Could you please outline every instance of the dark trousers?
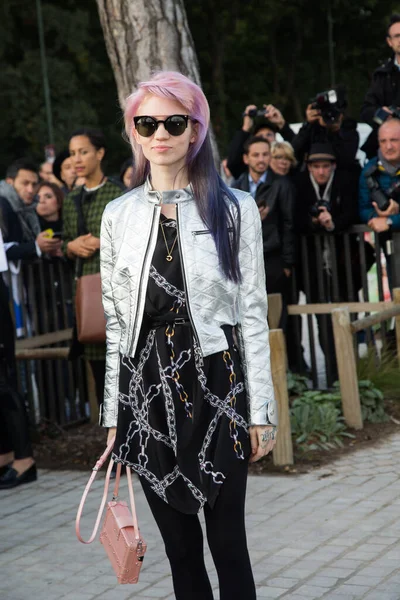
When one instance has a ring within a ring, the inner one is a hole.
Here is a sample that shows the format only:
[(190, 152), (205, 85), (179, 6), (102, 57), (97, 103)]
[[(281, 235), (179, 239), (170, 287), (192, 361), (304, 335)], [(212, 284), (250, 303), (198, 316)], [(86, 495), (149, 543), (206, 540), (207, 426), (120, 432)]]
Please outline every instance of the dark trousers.
[[(245, 501), (248, 461), (238, 460), (233, 470), (224, 481), (213, 509), (205, 504), (204, 511), (208, 543), (218, 575), (220, 591), (220, 600), (256, 600), (256, 591), (247, 546), (245, 527)], [(148, 483), (140, 479), (151, 510), (161, 533), (170, 563), (176, 600), (214, 600), (212, 589), (204, 562), (203, 535), (198, 515), (181, 513), (167, 504), (150, 488)]]
[(27, 410), (23, 399), (17, 391), (17, 386), (14, 339), (15, 332), (8, 305), (8, 294), (0, 275), (0, 392), (0, 454), (6, 454), (13, 451), (16, 459), (21, 459), (31, 457), (33, 453), (30, 441)]
[(288, 318), (287, 308), (290, 289), (290, 279), (284, 272), (284, 263), (280, 253), (264, 253), (264, 260), (267, 294), (281, 294), (282, 298), (282, 313), (280, 323), (280, 327), (286, 333)]
[(102, 404), (104, 396), (105, 377), (106, 365), (105, 360), (90, 360), (89, 362), (91, 367), (95, 383), (96, 396), (99, 406)]
[[(325, 357), (327, 378), (327, 383), (329, 387), (338, 379), (338, 374), (335, 347), (331, 314), (317, 314), (316, 318), (318, 326), (318, 336), (320, 345)], [(326, 296), (322, 298), (319, 294), (317, 289), (313, 286), (310, 290), (308, 294), (306, 292), (307, 303), (314, 303), (329, 302), (332, 297), (331, 292), (332, 284), (331, 277), (324, 273)]]

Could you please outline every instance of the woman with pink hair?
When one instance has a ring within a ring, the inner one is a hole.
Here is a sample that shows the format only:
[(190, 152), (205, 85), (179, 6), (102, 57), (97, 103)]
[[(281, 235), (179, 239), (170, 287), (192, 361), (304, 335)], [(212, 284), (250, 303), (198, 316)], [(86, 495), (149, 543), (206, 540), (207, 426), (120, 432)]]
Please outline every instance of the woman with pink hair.
[(201, 89), (185, 76), (174, 72), (158, 72), (126, 100), (125, 125), (133, 150), (135, 167), (131, 191), (107, 205), (103, 215), (101, 234), (101, 268), (104, 306), (107, 322), (107, 363), (102, 425), (109, 428), (108, 440), (115, 436), (113, 459), (132, 468), (138, 475), (164, 541), (171, 568), (175, 593), (177, 600), (212, 600), (214, 596), (204, 562), (203, 535), (197, 513), (204, 508), (208, 541), (219, 578), (220, 600), (255, 600), (256, 594), (247, 546), (244, 516), (248, 464), (270, 452), (275, 444), (276, 412), (270, 369), (267, 313), (260, 217), (252, 196), (226, 187), (215, 169), (209, 134), (209, 106)]

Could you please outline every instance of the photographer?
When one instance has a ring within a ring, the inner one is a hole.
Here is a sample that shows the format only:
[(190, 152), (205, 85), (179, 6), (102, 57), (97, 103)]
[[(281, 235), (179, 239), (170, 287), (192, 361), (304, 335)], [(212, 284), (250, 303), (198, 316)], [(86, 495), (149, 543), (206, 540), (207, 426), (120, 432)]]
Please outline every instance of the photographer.
[(379, 126), (399, 109), (400, 105), (400, 14), (395, 14), (391, 16), (387, 30), (386, 39), (388, 45), (395, 54), (376, 70), (373, 75), (371, 85), (366, 94), (360, 116), (361, 120), (366, 122), (374, 129), (361, 149), (366, 152), (367, 158), (375, 157), (379, 146), (377, 132)]
[[(325, 235), (321, 240), (321, 253), (318, 252), (312, 233), (330, 233), (344, 231), (351, 225), (357, 222), (357, 197), (356, 188), (346, 174), (336, 169), (336, 157), (331, 144), (313, 144), (310, 150), (307, 161), (307, 170), (299, 174), (296, 181), (297, 198), (295, 214), (296, 232), (307, 236), (305, 250), (302, 246), (301, 259), (298, 271), (301, 289), (306, 293), (307, 303), (328, 302), (332, 300), (333, 285), (332, 274), (333, 259), (329, 242)], [(328, 315), (316, 315), (319, 333), (319, 340), (328, 365), (328, 385), (332, 384), (337, 377), (337, 369), (331, 321)], [(338, 271), (340, 295), (345, 299), (346, 289), (345, 273), (340, 268), (341, 261), (340, 256), (341, 249), (336, 244), (336, 264)], [(322, 275), (323, 291), (320, 289)]]
[(359, 135), (357, 131), (357, 122), (353, 119), (344, 117), (344, 112), (347, 106), (344, 91), (339, 88), (335, 90), (330, 90), (317, 95), (314, 101), (307, 106), (306, 113), (306, 121), (298, 133), (291, 142), (294, 149), (297, 160), (301, 164), (306, 160), (312, 145), (318, 143), (330, 144), (337, 158), (337, 169), (352, 172), (357, 178), (359, 174), (359, 166), (356, 158), (359, 142)]
[(361, 174), (359, 192), (359, 213), (362, 222), (367, 224), (375, 232), (381, 234), (381, 243), (388, 265), (388, 277), (390, 290), (392, 287), (392, 281), (390, 265), (391, 257), (387, 254), (386, 241), (391, 238), (391, 231), (400, 231), (400, 216), (399, 212), (400, 194), (400, 120), (392, 117), (381, 125), (378, 132), (378, 139), (379, 145), (378, 156), (368, 162)]
[[(275, 107), (272, 104), (266, 105), (261, 110), (257, 109), (256, 105), (252, 104), (247, 106), (243, 114), (243, 121), (242, 128), (236, 132), (231, 142), (227, 159), (227, 167), (232, 175), (237, 178), (246, 171), (246, 166), (243, 161), (244, 145), (251, 137), (257, 136), (267, 139), (270, 144), (275, 141), (276, 133), (279, 132), (285, 140), (290, 142), (295, 135), (283, 117), (282, 113)], [(257, 118), (262, 119), (255, 123)]]

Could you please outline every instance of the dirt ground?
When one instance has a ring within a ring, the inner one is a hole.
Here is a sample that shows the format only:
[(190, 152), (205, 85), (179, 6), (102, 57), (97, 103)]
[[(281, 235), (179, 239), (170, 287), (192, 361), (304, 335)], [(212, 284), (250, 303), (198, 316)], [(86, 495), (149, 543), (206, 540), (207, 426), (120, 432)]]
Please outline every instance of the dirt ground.
[[(35, 458), (40, 468), (88, 470), (92, 467), (105, 448), (106, 442), (106, 431), (97, 425), (85, 424), (72, 428), (64, 429), (50, 424), (42, 427), (35, 437), (34, 448)], [(388, 413), (397, 423), (392, 420), (385, 423), (375, 424), (366, 423), (362, 431), (351, 431), (355, 439), (343, 438), (344, 447), (327, 450), (310, 451), (305, 454), (300, 452), (294, 447), (295, 456), (294, 465), (283, 467), (274, 466), (271, 456), (266, 457), (260, 461), (250, 466), (250, 473), (262, 475), (271, 472), (291, 475), (307, 472), (315, 468), (326, 465), (341, 456), (355, 451), (359, 448), (371, 446), (379, 443), (392, 433), (400, 430), (400, 401), (393, 401), (387, 400), (386, 409)]]

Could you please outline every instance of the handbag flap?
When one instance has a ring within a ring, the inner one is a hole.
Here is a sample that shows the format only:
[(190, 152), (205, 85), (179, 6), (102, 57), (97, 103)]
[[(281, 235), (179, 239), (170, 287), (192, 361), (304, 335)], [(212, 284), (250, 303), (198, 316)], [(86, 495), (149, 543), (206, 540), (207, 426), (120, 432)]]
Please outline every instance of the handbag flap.
[(108, 509), (112, 514), (115, 524), (117, 531), (117, 538), (118, 538), (122, 530), (128, 527), (132, 528), (132, 530), (124, 533), (128, 533), (129, 540), (133, 540), (135, 538), (134, 533), (134, 528), (133, 519), (130, 511), (127, 505), (127, 503), (122, 501), (123, 502), (110, 502), (108, 505)]

